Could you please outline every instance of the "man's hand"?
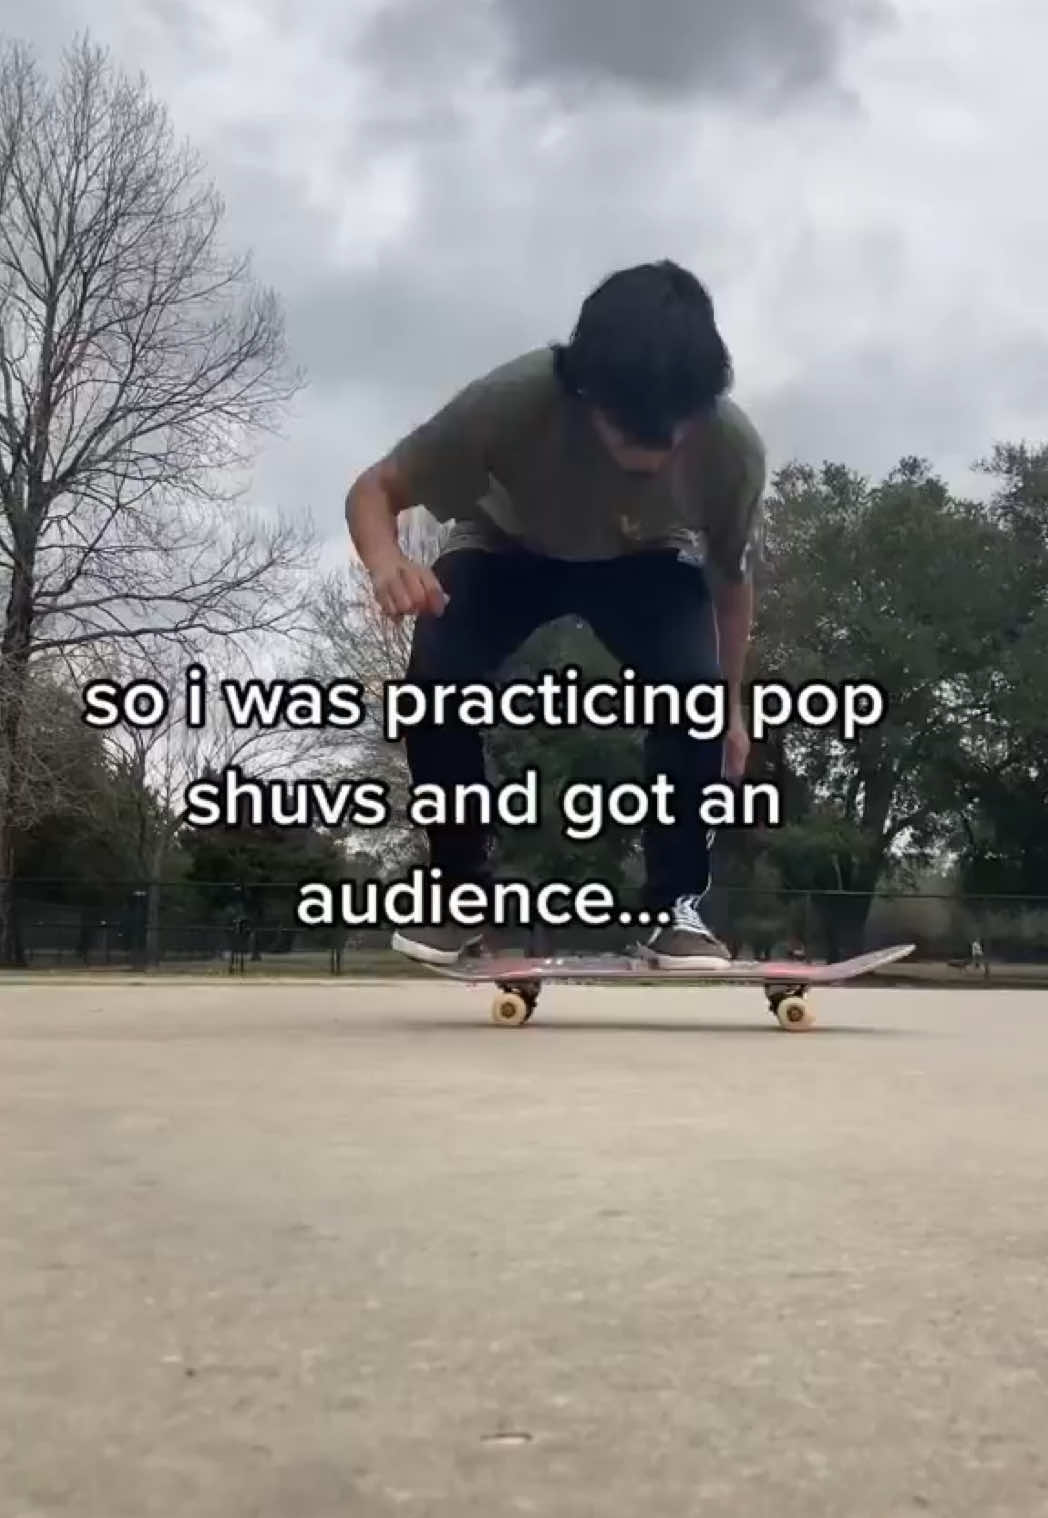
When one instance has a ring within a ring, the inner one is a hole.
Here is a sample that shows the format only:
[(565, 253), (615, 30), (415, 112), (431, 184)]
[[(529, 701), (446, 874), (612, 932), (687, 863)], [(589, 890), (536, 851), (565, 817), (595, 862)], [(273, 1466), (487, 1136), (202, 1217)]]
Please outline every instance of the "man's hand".
[(448, 604), (448, 597), (433, 572), (398, 551), (380, 559), (370, 570), (371, 583), (379, 606), (386, 615), (396, 619), (406, 616), (425, 614), (440, 615)]
[(750, 751), (750, 740), (742, 712), (732, 712), (724, 737), (724, 776), (730, 782), (741, 780), (745, 773)]
[(394, 619), (427, 613), (440, 616), (449, 599), (433, 572), (409, 559), (400, 548), (397, 526), (398, 516), (414, 503), (410, 492), (391, 461), (386, 459), (364, 471), (347, 493), (346, 518), (352, 542), (368, 573), (378, 605), (384, 614)]

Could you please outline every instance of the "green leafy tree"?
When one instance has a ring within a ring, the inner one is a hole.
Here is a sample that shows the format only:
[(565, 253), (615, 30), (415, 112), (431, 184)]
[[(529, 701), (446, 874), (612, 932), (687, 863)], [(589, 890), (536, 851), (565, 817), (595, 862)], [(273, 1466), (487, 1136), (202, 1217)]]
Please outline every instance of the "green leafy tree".
[(831, 954), (852, 948), (861, 936), (874, 888), (902, 862), (922, 863), (947, 832), (955, 778), (971, 723), (973, 701), (988, 690), (1000, 666), (1016, 591), (1017, 562), (1013, 543), (980, 505), (954, 499), (921, 460), (906, 459), (876, 487), (841, 465), (792, 466), (779, 474), (769, 507), (768, 548), (770, 575), (762, 590), (756, 666), (761, 678), (783, 680), (796, 688), (808, 682), (874, 681), (884, 692), (888, 708), (881, 724), (846, 744), (830, 731), (792, 726), (780, 736), (782, 764), (794, 778), (787, 828), (770, 837), (771, 850), (787, 884), (817, 891), (853, 893), (835, 900), (824, 924)]
[(998, 660), (972, 682), (970, 716), (962, 748), (951, 779), (958, 793), (960, 883), (967, 892), (1044, 894), (1048, 874), (1048, 538), (1048, 450), (1001, 444), (980, 467), (996, 484), (986, 514), (1010, 550), (1009, 602)]

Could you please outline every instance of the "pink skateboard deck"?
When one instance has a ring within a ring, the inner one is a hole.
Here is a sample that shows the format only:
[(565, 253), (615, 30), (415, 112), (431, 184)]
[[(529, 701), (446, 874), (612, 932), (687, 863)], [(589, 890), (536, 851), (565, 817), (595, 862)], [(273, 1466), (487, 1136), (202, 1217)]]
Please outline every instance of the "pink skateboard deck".
[(514, 983), (552, 980), (597, 981), (635, 978), (682, 981), (718, 980), (747, 983), (828, 984), (846, 981), (911, 955), (915, 945), (897, 945), (839, 961), (814, 963), (796, 960), (762, 961), (728, 960), (707, 966), (692, 966), (670, 969), (662, 968), (642, 954), (538, 957), (486, 955), (467, 956), (449, 965), (426, 964), (427, 969), (460, 980), (510, 985)]
[(782, 1026), (797, 1031), (812, 1025), (815, 1020), (803, 1001), (807, 987), (847, 982), (911, 955), (916, 945), (903, 943), (834, 962), (813, 963), (796, 960), (762, 961), (727, 960), (710, 965), (665, 969), (643, 954), (531, 957), (470, 954), (449, 965), (424, 964), (425, 968), (444, 977), (472, 983), (492, 983), (499, 989), (492, 1007), (492, 1019), (503, 1026), (519, 1026), (531, 1019), (542, 983), (549, 981), (592, 983), (637, 980), (696, 984), (704, 982), (756, 984), (762, 985), (772, 1010)]

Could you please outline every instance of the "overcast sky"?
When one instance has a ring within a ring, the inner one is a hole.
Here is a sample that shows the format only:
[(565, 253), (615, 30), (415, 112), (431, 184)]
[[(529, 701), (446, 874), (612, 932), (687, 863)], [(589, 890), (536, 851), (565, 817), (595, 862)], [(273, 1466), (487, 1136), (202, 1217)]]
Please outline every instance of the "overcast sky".
[(1043, 197), (1048, 7), (1043, 0), (646, 0), (42, 0), (0, 0), (0, 29), (33, 43), (47, 66), (82, 27), (148, 81), (204, 155), (229, 207), (228, 236), (253, 250), (259, 275), (283, 295), (294, 352), (310, 379), (284, 440), (266, 448), (255, 487), (267, 505), (306, 505), (332, 544), (341, 544), (343, 496), (351, 477), (461, 384), (519, 351), (567, 335), (583, 295), (615, 266), (672, 255), (708, 282), (736, 368), (735, 396), (765, 434), (773, 469), (791, 458), (840, 460), (877, 473), (906, 453), (923, 454), (958, 487), (972, 484), (966, 467), (997, 440), (1048, 441), (1048, 220)]

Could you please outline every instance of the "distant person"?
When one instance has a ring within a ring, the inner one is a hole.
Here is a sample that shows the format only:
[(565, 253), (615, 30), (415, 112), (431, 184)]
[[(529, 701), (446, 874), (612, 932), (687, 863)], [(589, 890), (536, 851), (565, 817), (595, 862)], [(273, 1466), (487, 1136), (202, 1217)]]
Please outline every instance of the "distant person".
[[(731, 954), (703, 921), (701, 906), (711, 884), (710, 843), (695, 804), (703, 786), (744, 774), (749, 747), (740, 694), (753, 614), (752, 566), (765, 478), (763, 442), (742, 410), (727, 398), (733, 371), (706, 288), (684, 268), (665, 260), (616, 272), (585, 299), (570, 342), (527, 352), (467, 386), (354, 482), (345, 502), (348, 527), (383, 611), (392, 617), (417, 616), (407, 679), (422, 684), (487, 680), (536, 629), (571, 613), (584, 619), (617, 659), (644, 681), (689, 685), (725, 679), (731, 719), (724, 738), (702, 742), (668, 726), (648, 731), (645, 762), (649, 776), (666, 773), (680, 797), (677, 827), (652, 827), (645, 837), (648, 909), (673, 918), (652, 933), (647, 948), (661, 966), (718, 965)], [(405, 744), (413, 782), (448, 786), (485, 780), (481, 737), (467, 726), (411, 728)], [(480, 827), (429, 828), (430, 865), (441, 869), (445, 884), (487, 883), (490, 839)], [(417, 504), (456, 528), (432, 571), (406, 558), (398, 543), (397, 516)], [(452, 925), (402, 928), (392, 942), (403, 953), (434, 963), (450, 963), (483, 935)]]

